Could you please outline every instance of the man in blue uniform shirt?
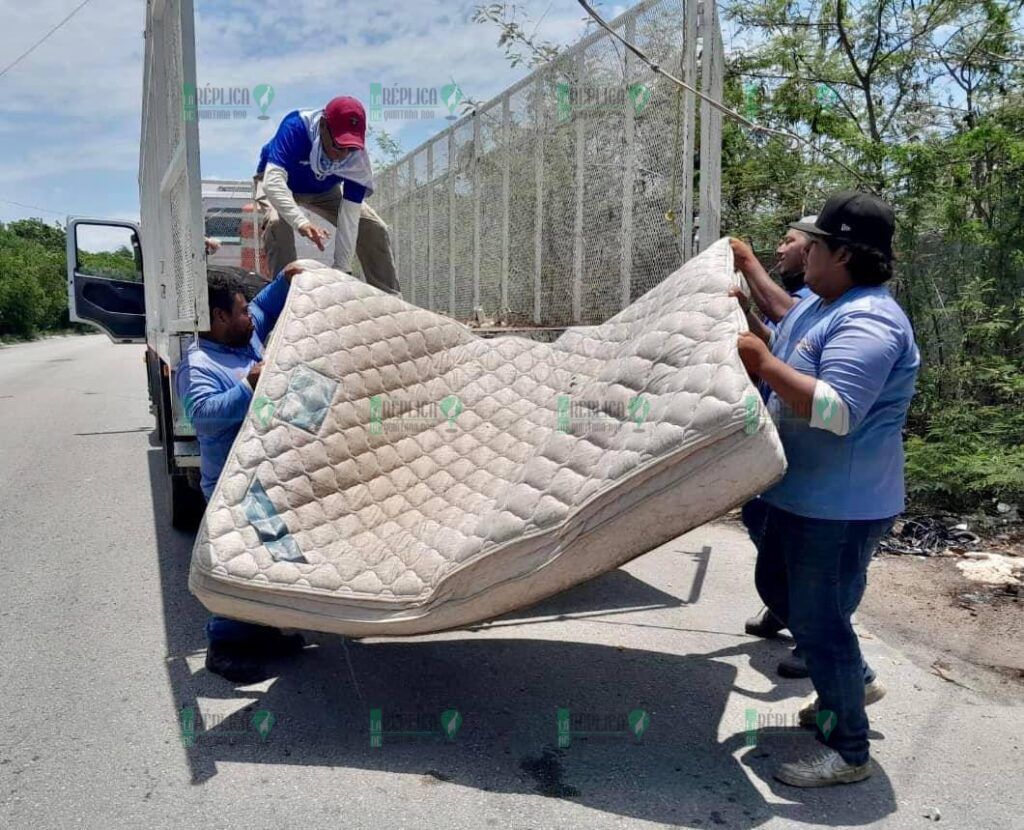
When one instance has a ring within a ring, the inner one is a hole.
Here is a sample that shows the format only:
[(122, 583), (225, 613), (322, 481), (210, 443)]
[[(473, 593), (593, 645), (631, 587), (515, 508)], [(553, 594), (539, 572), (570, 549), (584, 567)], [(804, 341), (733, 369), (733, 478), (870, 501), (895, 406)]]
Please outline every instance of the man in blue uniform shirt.
[(739, 353), (748, 372), (771, 388), (766, 407), (777, 425), (789, 465), (783, 479), (761, 497), (768, 507), (764, 529), (757, 547), (765, 566), (786, 571), (786, 589), (764, 597), (771, 611), (787, 622), (805, 659), (817, 694), (799, 711), (800, 724), (812, 727), (828, 749), (804, 761), (780, 765), (775, 777), (792, 786), (817, 787), (863, 780), (872, 774), (865, 706), (881, 698), (885, 688), (869, 679), (851, 618), (864, 592), (869, 561), (877, 545), (904, 506), (902, 433), (921, 360), (909, 320), (883, 284), (892, 277), (894, 214), (889, 206), (870, 194), (848, 191), (831, 195), (814, 223), (793, 225), (811, 237), (804, 276), (813, 293), (791, 307), (780, 320), (768, 343), (750, 331), (739, 336)]
[[(209, 502), (231, 447), (247, 412), (263, 366), (264, 346), (284, 306), (292, 277), (302, 269), (291, 263), (251, 301), (247, 302), (242, 281), (229, 269), (208, 269), (210, 330), (199, 334), (175, 369), (175, 390), (196, 430), (200, 451), (201, 489)], [(213, 616), (206, 625), (208, 641), (206, 669), (235, 682), (252, 683), (266, 678), (262, 659), (299, 652), (304, 644), (300, 634), (286, 634), (274, 628)]]
[[(733, 292), (741, 301), (750, 329), (768, 339), (779, 321), (791, 307), (811, 293), (804, 280), (804, 259), (812, 237), (804, 232), (791, 227), (786, 232), (776, 249), (776, 266), (772, 269), (782, 285), (777, 284), (763, 267), (747, 244), (737, 239), (731, 240), (737, 269), (745, 276), (750, 292), (750, 296), (764, 320), (751, 313), (750, 305), (741, 292)], [(746, 621), (745, 632), (754, 636), (771, 638), (787, 627), (785, 621), (778, 619), (766, 605), (760, 613)], [(756, 496), (743, 506), (742, 519), (756, 545), (763, 530), (767, 513), (765, 503)], [(797, 648), (779, 663), (777, 670), (782, 677), (803, 678), (808, 676), (806, 664)], [(778, 587), (763, 588), (764, 584), (782, 581), (784, 590), (785, 573), (765, 567), (760, 560), (755, 569), (755, 580), (762, 595), (776, 591)], [(811, 215), (799, 219), (799, 224), (813, 225), (818, 217)], [(766, 402), (771, 390), (761, 382), (758, 388)]]
[(263, 240), (271, 273), (276, 273), (296, 258), (295, 232), (310, 240), (323, 252), (328, 233), (310, 222), (300, 206), (308, 208), (336, 227), (332, 267), (349, 273), (353, 254), (358, 255), (367, 283), (390, 293), (400, 294), (388, 229), (366, 200), (374, 191), (371, 163), (365, 148), (366, 119), (363, 107), (357, 99), (344, 96), (333, 98), (323, 109), (297, 110), (286, 114), (273, 138), (262, 148), (256, 171), (257, 203), (265, 219)]

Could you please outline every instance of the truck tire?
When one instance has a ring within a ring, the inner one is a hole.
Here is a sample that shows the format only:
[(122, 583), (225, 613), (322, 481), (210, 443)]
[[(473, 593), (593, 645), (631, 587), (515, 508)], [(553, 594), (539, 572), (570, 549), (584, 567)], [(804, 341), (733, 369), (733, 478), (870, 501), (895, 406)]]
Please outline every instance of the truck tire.
[(171, 474), (169, 478), (169, 511), (172, 526), (177, 529), (193, 533), (198, 529), (201, 520), (205, 509), (205, 502), (201, 494), (191, 483), (188, 474)]

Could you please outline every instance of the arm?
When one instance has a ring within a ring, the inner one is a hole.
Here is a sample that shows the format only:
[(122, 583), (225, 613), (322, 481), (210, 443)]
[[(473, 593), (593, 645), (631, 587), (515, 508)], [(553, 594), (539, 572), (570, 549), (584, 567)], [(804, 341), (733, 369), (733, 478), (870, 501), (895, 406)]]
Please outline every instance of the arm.
[(738, 345), (740, 356), (748, 372), (761, 378), (793, 411), (798, 417), (810, 419), (815, 393), (816, 378), (801, 373), (770, 353), (765, 342), (748, 332), (740, 335)]
[(283, 309), (289, 289), (291, 277), (283, 270), (274, 280), (267, 284), (249, 304), (249, 312), (254, 326), (255, 332), (260, 341), (265, 344)]
[(335, 240), (333, 267), (346, 273), (350, 271), (352, 258), (355, 253), (363, 199), (366, 192), (366, 188), (353, 181), (343, 180), (343, 197), (340, 202), (336, 224), (338, 231)]
[(900, 353), (902, 338), (899, 328), (879, 314), (868, 311), (856, 311), (842, 318), (828, 334), (820, 352), (817, 378), (803, 374), (772, 355), (749, 334), (741, 335), (738, 345), (741, 358), (748, 371), (761, 377), (798, 417), (810, 419), (810, 426), (845, 435), (858, 427), (879, 396)]
[(282, 218), (293, 228), (300, 231), (307, 225), (311, 224), (294, 199), (287, 183), (287, 172), (281, 167), (268, 161), (264, 174), (263, 187), (268, 200)]
[(253, 392), (246, 377), (227, 389), (223, 389), (222, 379), (197, 367), (187, 365), (177, 384), (187, 417), (191, 420), (198, 432), (215, 432), (241, 423), (246, 415)]
[(729, 289), (729, 295), (736, 298), (745, 316), (748, 327), (750, 331), (766, 343), (770, 345), (771, 332), (759, 317), (751, 312), (748, 298), (740, 289), (736, 288)]
[(745, 277), (750, 288), (752, 298), (760, 311), (770, 320), (777, 323), (797, 301), (783, 288), (774, 282), (754, 255), (750, 246), (740, 240), (734, 238), (730, 240), (733, 251), (736, 267)]

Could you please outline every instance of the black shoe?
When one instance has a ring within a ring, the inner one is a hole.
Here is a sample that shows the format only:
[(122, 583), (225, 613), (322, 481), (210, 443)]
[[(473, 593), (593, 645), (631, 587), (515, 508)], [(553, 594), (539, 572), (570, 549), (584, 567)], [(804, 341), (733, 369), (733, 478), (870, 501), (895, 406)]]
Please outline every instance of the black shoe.
[(747, 620), (745, 626), (746, 633), (750, 635), (765, 638), (772, 638), (778, 635), (779, 632), (787, 626), (780, 620), (766, 607), (765, 607), (760, 614)]
[(786, 678), (805, 678), (809, 677), (809, 672), (805, 661), (799, 654), (795, 648), (792, 653), (780, 662), (777, 669), (779, 675)]
[(205, 663), (207, 671), (218, 675), (234, 683), (245, 685), (260, 682), (267, 679), (269, 675), (261, 662), (253, 657), (250, 652), (219, 643), (212, 643), (208, 646)]

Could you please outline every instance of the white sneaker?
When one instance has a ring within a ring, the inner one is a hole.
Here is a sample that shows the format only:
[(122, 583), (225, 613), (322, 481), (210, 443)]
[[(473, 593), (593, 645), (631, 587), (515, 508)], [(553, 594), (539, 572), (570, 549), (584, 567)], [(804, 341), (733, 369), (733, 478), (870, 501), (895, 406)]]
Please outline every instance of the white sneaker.
[(846, 762), (839, 753), (831, 749), (824, 749), (820, 754), (806, 760), (783, 764), (774, 772), (774, 777), (786, 784), (796, 787), (821, 787), (859, 782), (866, 779), (872, 775), (873, 769), (870, 761), (860, 765), (853, 765)]
[[(819, 708), (819, 701), (816, 694), (812, 694), (806, 699), (804, 704), (799, 711), (799, 724), (803, 727), (816, 727)], [(887, 689), (880, 680), (877, 678), (865, 686), (865, 706), (878, 702), (886, 695)]]

